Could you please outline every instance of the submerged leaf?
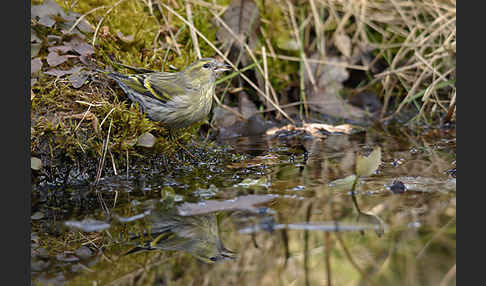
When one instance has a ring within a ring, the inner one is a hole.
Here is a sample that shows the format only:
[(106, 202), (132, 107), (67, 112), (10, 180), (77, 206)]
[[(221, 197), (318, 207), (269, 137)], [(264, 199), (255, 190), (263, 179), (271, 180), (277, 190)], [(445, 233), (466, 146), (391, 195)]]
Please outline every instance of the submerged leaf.
[(356, 161), (356, 173), (359, 177), (372, 175), (378, 168), (381, 163), (381, 149), (378, 145), (369, 155), (370, 156), (365, 157), (360, 155), (357, 156)]

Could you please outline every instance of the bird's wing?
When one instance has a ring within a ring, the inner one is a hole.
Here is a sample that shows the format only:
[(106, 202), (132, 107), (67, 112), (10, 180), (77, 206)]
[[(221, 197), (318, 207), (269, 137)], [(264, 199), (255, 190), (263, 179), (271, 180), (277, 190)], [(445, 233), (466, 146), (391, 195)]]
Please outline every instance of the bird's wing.
[(108, 75), (117, 81), (125, 85), (136, 92), (158, 100), (164, 103), (168, 102), (173, 97), (184, 93), (184, 86), (180, 84), (181, 80), (177, 77), (177, 73), (155, 72), (151, 73), (128, 75), (124, 75), (116, 73), (109, 73)]
[(145, 87), (155, 94), (156, 98), (165, 102), (171, 99), (176, 96), (185, 94), (186, 90), (185, 77), (181, 77), (181, 73), (171, 73), (160, 72), (154, 73), (146, 74), (146, 78), (144, 79)]

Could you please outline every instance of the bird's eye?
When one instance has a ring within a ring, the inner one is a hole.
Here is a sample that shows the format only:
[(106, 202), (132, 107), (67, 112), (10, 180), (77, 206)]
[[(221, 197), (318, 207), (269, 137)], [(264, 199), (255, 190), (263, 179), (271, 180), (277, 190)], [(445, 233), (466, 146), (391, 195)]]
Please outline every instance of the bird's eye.
[(202, 66), (202, 67), (206, 69), (207, 69), (211, 66), (207, 63)]
[(208, 259), (214, 262), (218, 261), (217, 260), (217, 258), (215, 257), (211, 257)]

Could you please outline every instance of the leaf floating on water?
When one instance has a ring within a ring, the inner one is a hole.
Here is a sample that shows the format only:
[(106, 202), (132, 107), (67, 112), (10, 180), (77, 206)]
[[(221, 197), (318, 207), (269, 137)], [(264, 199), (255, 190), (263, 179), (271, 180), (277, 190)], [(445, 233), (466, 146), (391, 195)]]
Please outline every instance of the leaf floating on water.
[(96, 220), (92, 219), (84, 219), (86, 220), (78, 221), (67, 221), (64, 223), (66, 227), (75, 228), (85, 232), (95, 232), (104, 230), (109, 228), (110, 224), (103, 221)]
[(357, 156), (356, 161), (356, 173), (359, 177), (368, 176), (372, 175), (378, 168), (381, 163), (381, 149), (378, 145), (369, 155), (370, 156), (365, 157), (360, 155)]
[(258, 208), (253, 205), (269, 202), (276, 197), (272, 195), (248, 195), (244, 196), (237, 197), (231, 200), (222, 201), (210, 200), (204, 201), (197, 203), (184, 203), (177, 208), (179, 215), (186, 216), (203, 214), (210, 213), (218, 211), (241, 210), (246, 210), (256, 212), (258, 212)]

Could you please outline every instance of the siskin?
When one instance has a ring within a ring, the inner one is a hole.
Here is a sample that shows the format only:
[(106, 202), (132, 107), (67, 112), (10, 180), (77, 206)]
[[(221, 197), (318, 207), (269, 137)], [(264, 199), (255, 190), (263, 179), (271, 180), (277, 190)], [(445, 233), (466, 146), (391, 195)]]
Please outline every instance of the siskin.
[(189, 126), (204, 119), (209, 114), (212, 104), (213, 97), (215, 93), (215, 82), (218, 75), (225, 71), (230, 70), (229, 66), (212, 58), (203, 58), (188, 66), (182, 71), (173, 73), (165, 72), (152, 72), (140, 74), (127, 75), (114, 72), (103, 71), (107, 76), (115, 80), (128, 96), (131, 101), (138, 104), (140, 108), (151, 120), (163, 122), (169, 128), (169, 133), (173, 135), (176, 130)]

